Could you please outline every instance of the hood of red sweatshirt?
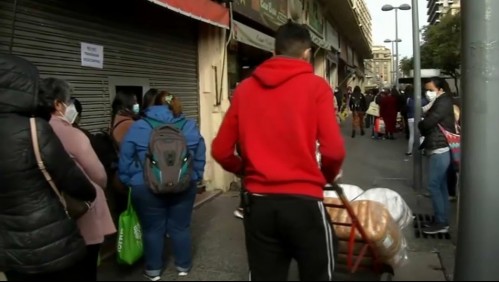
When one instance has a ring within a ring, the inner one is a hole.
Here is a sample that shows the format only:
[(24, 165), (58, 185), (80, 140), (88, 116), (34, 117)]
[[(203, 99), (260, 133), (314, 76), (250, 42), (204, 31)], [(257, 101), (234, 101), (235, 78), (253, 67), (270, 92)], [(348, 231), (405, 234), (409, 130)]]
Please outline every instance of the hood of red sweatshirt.
[(276, 56), (266, 61), (262, 64), (253, 72), (252, 76), (263, 86), (267, 88), (274, 88), (279, 86), (291, 79), (299, 75), (310, 73), (313, 73), (313, 69), (312, 65), (304, 60), (280, 56)]

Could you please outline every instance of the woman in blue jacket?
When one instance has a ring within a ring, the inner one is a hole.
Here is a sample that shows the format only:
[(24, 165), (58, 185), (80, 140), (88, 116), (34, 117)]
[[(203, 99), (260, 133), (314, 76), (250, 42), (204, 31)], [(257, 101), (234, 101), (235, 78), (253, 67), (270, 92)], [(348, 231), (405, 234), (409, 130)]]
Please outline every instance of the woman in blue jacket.
[(176, 268), (180, 276), (186, 276), (192, 267), (192, 248), (190, 224), (196, 193), (196, 183), (203, 178), (205, 163), (205, 155), (206, 149), (204, 140), (195, 121), (190, 119), (186, 119), (182, 112), (182, 108), (180, 102), (177, 98), (166, 91), (160, 91), (154, 101), (154, 105), (147, 108), (144, 113), (145, 117), (168, 124), (179, 123), (186, 120), (182, 130), (187, 142), (188, 148), (193, 156), (193, 175), (190, 189), (184, 193), (159, 196), (153, 193), (144, 181), (143, 165), (148, 147), (152, 130), (151, 126), (144, 120), (136, 121), (131, 127), (122, 142), (119, 163), (119, 173), (121, 181), (130, 187), (132, 191), (132, 201), (140, 219), (143, 233), (145, 262), (145, 276), (152, 281), (158, 281), (165, 265), (164, 256), (166, 233), (171, 237)]

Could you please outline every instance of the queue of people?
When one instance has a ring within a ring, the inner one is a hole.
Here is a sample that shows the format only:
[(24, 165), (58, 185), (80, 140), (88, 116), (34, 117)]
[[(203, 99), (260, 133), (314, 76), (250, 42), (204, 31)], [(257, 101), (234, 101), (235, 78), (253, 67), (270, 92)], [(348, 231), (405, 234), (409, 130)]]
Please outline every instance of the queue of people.
[[(144, 276), (152, 281), (158, 281), (165, 265), (163, 251), (167, 234), (171, 237), (177, 270), (181, 276), (187, 275), (192, 267), (192, 258), (190, 225), (197, 184), (203, 178), (205, 162), (205, 144), (195, 121), (187, 118), (183, 114), (180, 99), (165, 90), (152, 89), (144, 95), (142, 108), (133, 94), (117, 92), (112, 105), (112, 119), (108, 130), (103, 134), (93, 134), (79, 126), (84, 106), (75, 98), (68, 82), (55, 78), (41, 79), (35, 66), (23, 59), (12, 55), (0, 55), (0, 132), (2, 136), (0, 154), (3, 161), (0, 165), (0, 239), (1, 245), (0, 266), (9, 281), (97, 281), (97, 270), (99, 254), (106, 237), (117, 232), (105, 194), (116, 196), (119, 211), (126, 209), (126, 196), (130, 188), (133, 204), (141, 222), (143, 237), (145, 264)], [(185, 136), (186, 144), (187, 174), (183, 179), (188, 182), (188, 190), (172, 194), (157, 194), (150, 188), (143, 168), (150, 139), (154, 129), (148, 125), (147, 119), (156, 121), (160, 126), (182, 122), (183, 126), (177, 130), (179, 136)]]

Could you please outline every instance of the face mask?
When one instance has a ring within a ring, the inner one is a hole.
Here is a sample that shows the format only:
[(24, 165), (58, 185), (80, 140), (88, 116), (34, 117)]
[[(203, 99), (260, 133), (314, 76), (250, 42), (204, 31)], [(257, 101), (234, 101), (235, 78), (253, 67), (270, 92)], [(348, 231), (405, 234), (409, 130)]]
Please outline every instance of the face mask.
[(430, 100), (432, 100), (436, 98), (437, 96), (437, 92), (433, 91), (427, 91), (426, 93), (426, 97)]
[(64, 104), (66, 107), (65, 113), (62, 115), (66, 121), (70, 123), (71, 124), (73, 124), (76, 119), (78, 115), (78, 113), (73, 103), (68, 106), (65, 104)]
[(136, 114), (138, 114), (140, 111), (140, 105), (137, 103), (133, 105), (132, 111)]

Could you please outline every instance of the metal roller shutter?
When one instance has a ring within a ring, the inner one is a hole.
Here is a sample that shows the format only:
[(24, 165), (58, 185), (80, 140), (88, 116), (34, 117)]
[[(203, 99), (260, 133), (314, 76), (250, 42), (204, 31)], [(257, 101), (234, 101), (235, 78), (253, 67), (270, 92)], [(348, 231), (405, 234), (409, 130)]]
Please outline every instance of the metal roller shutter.
[[(111, 96), (109, 84), (110, 78), (118, 77), (148, 80), (150, 88), (166, 88), (181, 99), (186, 115), (197, 120), (199, 116), (199, 108), (197, 56), (197, 25), (195, 21), (143, 0), (109, 1), (18, 0), (13, 45), (13, 53), (28, 59), (37, 65), (43, 77), (52, 76), (68, 80), (74, 88), (74, 95), (80, 99), (84, 106), (83, 126), (93, 131), (108, 127), (110, 118)], [(0, 0), (0, 52), (8, 51), (12, 30), (14, 0)], [(104, 69), (99, 69), (80, 66), (81, 55), (80, 42), (85, 42), (104, 46)]]

